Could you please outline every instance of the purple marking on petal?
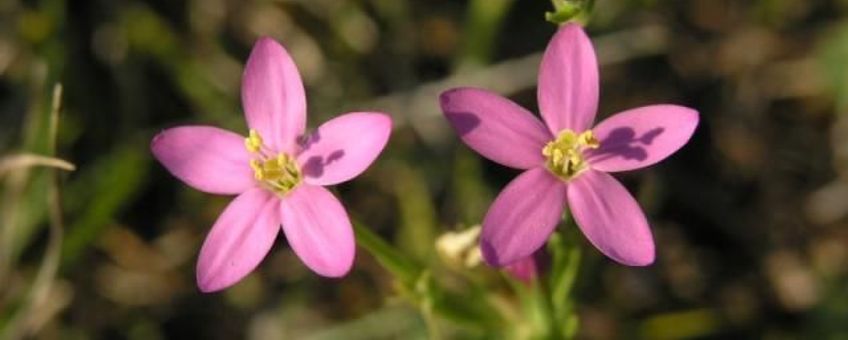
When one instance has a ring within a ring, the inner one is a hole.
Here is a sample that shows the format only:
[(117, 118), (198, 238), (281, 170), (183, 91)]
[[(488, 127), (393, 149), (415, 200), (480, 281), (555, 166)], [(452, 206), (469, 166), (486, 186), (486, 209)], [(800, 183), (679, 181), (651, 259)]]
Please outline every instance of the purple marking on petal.
[(612, 116), (603, 121), (592, 130), (600, 142), (600, 148), (587, 152), (587, 160), (594, 169), (607, 172), (624, 171), (642, 168), (652, 165), (666, 158), (686, 144), (693, 134), (698, 124), (699, 118), (697, 111), (685, 107), (673, 105), (652, 105), (628, 110)]
[(599, 84), (597, 59), (591, 41), (580, 26), (576, 24), (567, 24), (562, 26), (550, 41), (544, 53), (539, 73), (539, 82), (537, 92), (540, 112), (552, 134), (557, 135), (562, 129), (570, 129), (579, 133), (589, 128), (592, 124), (596, 114), (599, 96)]
[(298, 70), (292, 59), (284, 47), (271, 38), (263, 37), (256, 42), (245, 66), (243, 77), (241, 93), (242, 101), (248, 126), (258, 132), (267, 144), (276, 152), (282, 152), (293, 154), (297, 152), (297, 141), (305, 131), (306, 123), (306, 100), (303, 85)]
[(237, 196), (226, 208), (212, 227), (201, 248), (197, 265), (197, 284), (202, 292), (212, 292), (224, 289), (236, 283), (253, 271), (267, 254), (274, 242), (279, 231), (278, 199), (264, 189), (256, 188)]
[(568, 187), (568, 200), (571, 212), (576, 222), (584, 234), (594, 246), (607, 256), (620, 263), (632, 266), (645, 266), (653, 263), (655, 256), (654, 242), (645, 216), (635, 199), (628, 192), (617, 180), (610, 175), (600, 171), (588, 170), (571, 181)]
[(545, 144), (553, 138), (542, 123), (527, 110), (509, 100), (489, 91), (473, 88), (457, 88), (445, 92), (440, 96), (441, 106), (446, 117), (464, 142), (470, 147), (485, 157), (502, 165), (520, 169), (527, 169), (542, 165), (544, 161), (541, 151)]
[(392, 123), (391, 118), (387, 115), (379, 113), (359, 112), (341, 115), (319, 126), (305, 141), (302, 153), (296, 157), (304, 173), (304, 181), (314, 185), (330, 185), (340, 183), (356, 177), (368, 168), (384, 148), (390, 136)]
[(523, 173), (511, 182), (497, 197), (484, 218), (481, 237), (481, 248), (484, 258), (490, 265), (499, 267), (511, 264), (532, 254), (541, 247), (559, 222), (566, 203), (566, 185), (544, 168), (534, 168)]
[(327, 277), (341, 277), (348, 273), (352, 266), (355, 254), (355, 244), (352, 226), (344, 208), (338, 200), (325, 188), (304, 183), (297, 187), (282, 200), (280, 212), (283, 226), (283, 230), (290, 245), (299, 258), (311, 269), (318, 274)]
[(244, 146), (244, 137), (229, 131), (209, 126), (184, 126), (165, 130), (154, 137), (151, 143), (151, 150), (156, 159), (172, 174), (193, 188), (204, 192), (216, 194), (240, 194), (256, 185), (252, 171), (249, 166), (249, 155)]

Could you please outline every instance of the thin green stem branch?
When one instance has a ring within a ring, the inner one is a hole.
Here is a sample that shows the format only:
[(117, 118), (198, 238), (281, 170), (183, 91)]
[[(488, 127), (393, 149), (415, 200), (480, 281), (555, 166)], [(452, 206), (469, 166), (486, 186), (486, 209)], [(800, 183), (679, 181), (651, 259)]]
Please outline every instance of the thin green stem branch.
[(576, 335), (578, 320), (575, 310), (575, 303), (572, 297), (573, 290), (579, 273), (582, 256), (582, 249), (579, 240), (579, 233), (576, 225), (567, 216), (563, 218), (564, 228), (550, 237), (548, 249), (551, 254), (552, 260), (550, 275), (548, 282), (550, 286), (550, 304), (553, 321), (553, 330), (558, 337), (572, 338)]
[(353, 226), (357, 244), (367, 251), (385, 268), (406, 286), (409, 287), (413, 286), (419, 279), (423, 270), (421, 266), (407, 258), (379, 236), (364, 225), (358, 222), (354, 222)]

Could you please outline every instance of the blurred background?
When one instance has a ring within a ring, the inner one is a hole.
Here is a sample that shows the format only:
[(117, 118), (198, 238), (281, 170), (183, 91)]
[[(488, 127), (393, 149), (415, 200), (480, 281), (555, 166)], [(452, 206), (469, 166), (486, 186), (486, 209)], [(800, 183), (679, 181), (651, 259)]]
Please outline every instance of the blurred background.
[[(442, 90), (461, 85), (494, 89), (536, 112), (535, 85), (540, 54), (557, 27), (543, 19), (551, 4), (542, 0), (291, 0), (287, 1), (171, 0), (0, 0), (0, 338), (91, 339), (302, 339), (382, 339), (522, 337), (490, 330), (467, 318), (435, 317), (428, 312), (433, 304), (386, 271), (369, 253), (359, 249), (353, 272), (343, 279), (322, 279), (303, 266), (281, 238), (256, 271), (239, 284), (219, 294), (202, 294), (196, 289), (194, 267), (199, 247), (207, 231), (231, 198), (202, 194), (182, 184), (151, 158), (148, 143), (159, 130), (183, 124), (217, 125), (246, 135), (239, 97), (241, 71), (255, 38), (266, 34), (283, 43), (294, 57), (306, 85), (310, 127), (342, 112), (379, 109), (393, 114), (397, 125), (386, 152), (362, 177), (334, 188), (353, 218), (390, 242), (406, 260), (428, 270), (454, 303), (497, 307), (499, 324), (523, 318), (508, 280), (488, 268), (459, 269), (437, 256), (433, 246), (438, 235), (478, 224), (493, 197), (517, 172), (489, 162), (463, 146), (441, 116), (436, 97)], [(676, 103), (699, 110), (702, 122), (689, 145), (658, 166), (618, 175), (646, 209), (657, 244), (657, 263), (647, 268), (630, 268), (611, 262), (581, 238), (585, 251), (573, 293), (581, 338), (685, 338), (848, 339), (848, 1), (732, 0), (597, 0), (588, 27), (601, 61), (601, 117), (648, 103)], [(57, 130), (51, 123), (55, 83), (64, 85)], [(76, 165), (72, 172), (67, 164), (44, 163), (21, 155), (55, 156)]]

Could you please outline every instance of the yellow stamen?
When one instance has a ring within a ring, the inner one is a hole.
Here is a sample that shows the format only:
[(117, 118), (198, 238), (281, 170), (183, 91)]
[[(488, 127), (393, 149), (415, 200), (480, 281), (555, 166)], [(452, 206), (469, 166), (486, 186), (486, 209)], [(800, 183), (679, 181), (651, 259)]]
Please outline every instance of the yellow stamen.
[(553, 173), (562, 179), (567, 181), (577, 176), (588, 168), (588, 164), (584, 158), (584, 151), (588, 149), (594, 149), (599, 147), (600, 143), (595, 137), (591, 129), (578, 134), (568, 128), (559, 133), (556, 139), (550, 142), (543, 148), (542, 153), (547, 159), (546, 164), (547, 168)]
[(249, 137), (245, 139), (245, 146), (248, 151), (253, 154), (255, 158), (251, 159), (249, 164), (254, 173), (255, 179), (259, 181), (268, 189), (280, 195), (284, 195), (290, 191), (302, 181), (302, 175), (298, 165), (295, 159), (286, 153), (281, 153), (274, 157), (268, 157), (262, 152), (263, 142), (261, 137), (258, 132), (254, 130), (250, 130)]
[(263, 146), (263, 141), (261, 137), (256, 130), (252, 129), (249, 132), (249, 137), (245, 139), (245, 146), (250, 153), (256, 153), (260, 151), (262, 144)]
[(588, 130), (581, 133), (578, 138), (578, 143), (585, 146), (589, 148), (597, 148), (600, 146), (600, 142), (596, 138), (591, 130)]
[(264, 175), (264, 171), (262, 165), (262, 164), (259, 160), (253, 159), (249, 161), (250, 166), (254, 171), (254, 173), (255, 179), (259, 180), (263, 180), (265, 176)]

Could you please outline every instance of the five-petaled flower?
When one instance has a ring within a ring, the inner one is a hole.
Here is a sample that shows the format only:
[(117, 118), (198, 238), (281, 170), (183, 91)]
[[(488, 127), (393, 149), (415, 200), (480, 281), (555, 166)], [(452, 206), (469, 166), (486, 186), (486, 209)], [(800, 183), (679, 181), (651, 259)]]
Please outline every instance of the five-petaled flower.
[(275, 240), (281, 226), (290, 246), (305, 264), (318, 274), (329, 277), (344, 276), (350, 269), (354, 260), (355, 244), (351, 223), (343, 206), (324, 186), (347, 181), (364, 171), (376, 158), (387, 143), (391, 130), (391, 120), (386, 114), (366, 112), (344, 114), (324, 123), (308, 136), (304, 136), (306, 125), (306, 101), (302, 82), (294, 62), (282, 46), (270, 38), (261, 38), (254, 46), (244, 70), (241, 95), (249, 132), (247, 138), (225, 130), (209, 126), (184, 126), (165, 130), (152, 139), (151, 148), (156, 158), (175, 176), (197, 190), (214, 194), (238, 195), (225, 209), (213, 226), (202, 246), (197, 265), (197, 284), (205, 292), (221, 290), (234, 284), (251, 272), (268, 253)]
[(544, 124), (519, 105), (488, 91), (471, 88), (452, 89), (441, 95), (441, 106), (447, 118), (466, 144), (486, 158), (509, 167), (526, 170), (509, 184), (497, 197), (484, 218), (481, 245), (484, 259), (493, 266), (505, 266), (528, 257), (543, 245), (558, 223), (567, 203), (578, 226), (593, 245), (610, 258), (627, 265), (640, 266), (651, 264), (655, 257), (654, 243), (646, 218), (636, 201), (619, 182), (607, 173), (631, 170), (651, 165), (674, 153), (690, 139), (699, 121), (697, 112), (689, 108), (672, 105), (652, 105), (629, 110), (614, 115), (591, 128), (597, 109), (599, 92), (597, 60), (591, 42), (579, 25), (568, 24), (559, 29), (545, 51), (539, 73), (538, 102)]

